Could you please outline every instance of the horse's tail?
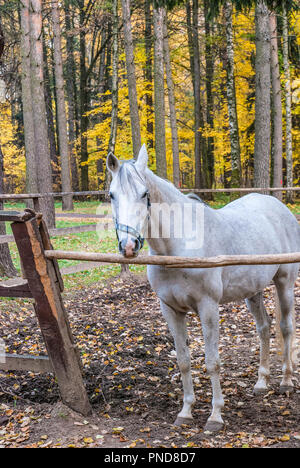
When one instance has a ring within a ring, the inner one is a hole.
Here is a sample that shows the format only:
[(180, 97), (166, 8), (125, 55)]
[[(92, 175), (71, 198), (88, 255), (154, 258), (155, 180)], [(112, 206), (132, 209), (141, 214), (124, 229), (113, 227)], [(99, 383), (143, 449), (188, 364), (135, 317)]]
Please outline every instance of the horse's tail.
[[(284, 351), (284, 343), (280, 327), (281, 315), (281, 311), (279, 299), (277, 291), (275, 286), (275, 298), (274, 296), (275, 304), (275, 318), (276, 322), (275, 326), (276, 346), (277, 353), (282, 359)], [(299, 361), (298, 354), (300, 347), (300, 343), (297, 337), (296, 329), (295, 306), (293, 306), (292, 314), (293, 328), (292, 348), (291, 353), (291, 357), (294, 369), (296, 369)], [(296, 281), (295, 287), (300, 287), (300, 282)]]

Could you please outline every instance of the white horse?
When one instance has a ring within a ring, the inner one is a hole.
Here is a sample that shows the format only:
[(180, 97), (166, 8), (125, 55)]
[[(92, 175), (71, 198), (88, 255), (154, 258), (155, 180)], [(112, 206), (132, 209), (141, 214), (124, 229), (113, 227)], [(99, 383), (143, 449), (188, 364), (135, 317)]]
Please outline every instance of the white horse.
[[(184, 195), (170, 183), (158, 177), (147, 168), (148, 155), (144, 144), (136, 161), (126, 161), (122, 163), (111, 153), (107, 159), (107, 166), (112, 175), (110, 193), (120, 251), (128, 258), (137, 255), (143, 244), (143, 233), (150, 225), (156, 236), (148, 234), (147, 239), (150, 249), (150, 255), (188, 256), (207, 257), (225, 254), (274, 254), (300, 251), (300, 228), (296, 219), (286, 206), (272, 196), (251, 194), (232, 202), (223, 208), (215, 210), (205, 204)], [(175, 424), (192, 423), (192, 406), (195, 400), (192, 380), (186, 323), (186, 313), (193, 310), (200, 316), (205, 344), (205, 362), (213, 387), (212, 410), (205, 427), (209, 431), (219, 431), (224, 425), (221, 413), (224, 403), (219, 377), (220, 365), (218, 350), (219, 334), (219, 304), (245, 299), (248, 307), (255, 319), (260, 341), (260, 360), (257, 383), (254, 388), (255, 394), (266, 391), (270, 373), (269, 362), (270, 321), (263, 303), (263, 291), (273, 280), (278, 294), (281, 311), (281, 321), (280, 326), (284, 342), (283, 365), (283, 375), (280, 386), (281, 392), (291, 391), (293, 387), (292, 376), (291, 344), (293, 333), (293, 320), (294, 286), (300, 264), (232, 266), (207, 269), (172, 269), (161, 266), (148, 266), (148, 276), (150, 284), (160, 299), (162, 313), (166, 319), (175, 342), (178, 363), (182, 379), (184, 395), (182, 409), (178, 415)], [(179, 225), (192, 229), (196, 222), (189, 222), (196, 215), (190, 212), (191, 207), (197, 215), (198, 245), (193, 241), (193, 235), (187, 231), (181, 236), (175, 235)], [(187, 219), (183, 220), (180, 212), (175, 210), (171, 224), (169, 206), (189, 207)], [(170, 235), (160, 235), (166, 223), (170, 226)]]

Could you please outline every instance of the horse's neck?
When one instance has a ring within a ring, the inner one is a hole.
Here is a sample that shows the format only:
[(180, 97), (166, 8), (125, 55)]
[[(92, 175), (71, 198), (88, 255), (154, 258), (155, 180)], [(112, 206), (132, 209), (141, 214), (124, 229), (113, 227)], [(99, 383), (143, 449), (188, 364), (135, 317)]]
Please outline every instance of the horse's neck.
[(174, 185), (169, 182), (164, 180), (157, 176), (151, 171), (148, 168), (146, 171), (146, 179), (147, 187), (150, 193), (151, 202), (156, 203), (170, 203), (168, 204), (177, 203), (184, 203), (186, 197), (177, 189), (176, 189)]
[[(161, 236), (163, 229), (163, 223), (171, 222), (166, 218), (170, 216), (170, 210), (167, 208), (176, 204), (180, 205), (191, 204), (195, 205), (197, 203), (198, 207), (203, 209), (205, 213), (203, 217), (208, 221), (214, 214), (214, 210), (212, 210), (207, 206), (197, 202), (193, 201), (184, 195), (170, 183), (154, 175), (151, 171), (147, 171), (146, 176), (147, 185), (150, 195), (150, 199), (152, 208), (151, 213), (151, 230), (150, 235), (147, 239), (151, 253), (158, 255), (180, 255), (183, 248), (183, 239), (174, 236), (166, 237)], [(155, 203), (159, 205), (160, 216), (155, 216), (153, 207), (154, 208)], [(153, 236), (153, 232), (160, 234), (157, 236)]]

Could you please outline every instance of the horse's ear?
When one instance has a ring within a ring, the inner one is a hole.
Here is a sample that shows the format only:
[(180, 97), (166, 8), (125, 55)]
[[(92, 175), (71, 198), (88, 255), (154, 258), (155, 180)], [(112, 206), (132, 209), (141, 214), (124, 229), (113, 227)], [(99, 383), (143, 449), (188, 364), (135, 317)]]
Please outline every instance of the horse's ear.
[(120, 167), (120, 165), (119, 161), (116, 157), (112, 152), (110, 152), (107, 157), (106, 165), (110, 172), (113, 174), (117, 173)]
[(145, 144), (144, 143), (140, 150), (138, 157), (135, 164), (136, 164), (137, 168), (142, 171), (146, 169), (148, 161), (148, 156), (147, 149)]

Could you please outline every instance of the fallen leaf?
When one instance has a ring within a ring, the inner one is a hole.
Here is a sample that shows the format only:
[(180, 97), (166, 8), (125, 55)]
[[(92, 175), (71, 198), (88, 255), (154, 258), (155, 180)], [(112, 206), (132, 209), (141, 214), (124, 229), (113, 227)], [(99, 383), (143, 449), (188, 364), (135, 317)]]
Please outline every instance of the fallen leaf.
[(287, 434), (285, 434), (285, 435), (279, 438), (279, 440), (285, 442), (285, 441), (289, 441), (290, 440), (290, 436)]
[(112, 433), (115, 434), (120, 434), (124, 429), (124, 427), (116, 427), (112, 429)]
[(142, 428), (141, 427), (140, 432), (150, 432), (151, 430), (151, 428), (149, 427), (144, 427), (146, 428)]
[(93, 443), (94, 442), (93, 438), (89, 437), (87, 437), (83, 439), (84, 443), (89, 444)]

